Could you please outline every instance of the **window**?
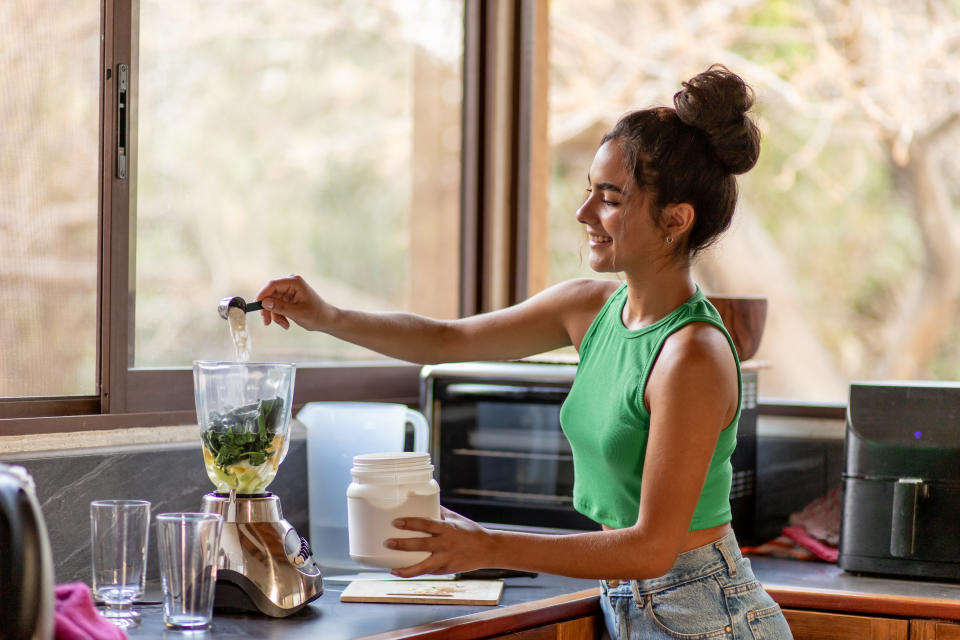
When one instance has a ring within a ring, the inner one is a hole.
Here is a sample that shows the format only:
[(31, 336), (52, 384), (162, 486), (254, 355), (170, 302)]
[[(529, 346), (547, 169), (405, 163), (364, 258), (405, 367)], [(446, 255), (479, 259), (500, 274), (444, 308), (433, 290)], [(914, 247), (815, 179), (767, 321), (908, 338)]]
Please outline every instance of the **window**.
[(960, 379), (960, 332), (956, 319), (960, 297), (960, 229), (957, 148), (960, 137), (960, 77), (953, 71), (960, 66), (960, 5), (954, 2), (904, 3), (875, 0), (853, 3), (782, 0), (767, 2), (645, 0), (585, 3), (574, 0), (552, 0), (549, 5), (549, 269), (540, 286), (586, 272), (576, 261), (581, 232), (574, 218), (590, 161), (602, 134), (627, 110), (669, 103), (680, 82), (719, 61), (742, 75), (756, 89), (763, 140), (760, 163), (740, 180), (741, 199), (731, 231), (696, 267), (696, 278), (708, 293), (768, 297), (769, 311), (758, 359), (772, 364), (759, 375), (761, 397), (806, 402), (845, 402), (849, 381), (871, 379)]
[[(180, 3), (140, 0), (136, 186), (136, 304), (134, 362), (136, 368), (188, 366), (194, 359), (234, 359), (226, 323), (214, 312), (218, 299), (236, 294), (250, 301), (269, 278), (301, 273), (319, 293), (339, 305), (370, 310), (408, 310), (451, 319), (458, 314), (459, 264), (459, 233), (463, 23), (463, 4), (452, 0), (290, 3), (286, 0)], [(264, 328), (251, 316), (252, 359), (313, 363), (375, 360), (380, 356), (322, 334)]]
[[(4, 123), (0, 153), (0, 277), (8, 303), (0, 333), (0, 418), (26, 419), (109, 413), (118, 420), (75, 420), (66, 430), (181, 422), (192, 418), (192, 360), (233, 358), (227, 327), (214, 311), (219, 298), (236, 295), (251, 298), (271, 278), (299, 272), (334, 303), (368, 309), (408, 310), (440, 317), (455, 317), (461, 311), (461, 163), (465, 3), (461, 0), (315, 2), (292, 4), (284, 0), (181, 3), (141, 0), (73, 3), (67, 8), (47, 2), (15, 0), (4, 5), (0, 49)], [(303, 398), (416, 399), (417, 369), (320, 335), (252, 325), (253, 359), (293, 361), (301, 365), (297, 387)], [(65, 425), (8, 422), (0, 428), (2, 434), (57, 430)]]
[[(0, 24), (0, 275), (4, 305), (0, 347), (0, 434), (61, 430), (63, 423), (26, 424), (17, 420), (75, 415), (69, 430), (192, 420), (191, 360), (232, 357), (226, 327), (213, 310), (219, 298), (253, 296), (269, 278), (299, 272), (335, 303), (369, 309), (406, 309), (444, 318), (499, 308), (566, 277), (590, 274), (578, 257), (582, 234), (574, 218), (587, 168), (601, 136), (626, 110), (665, 102), (687, 77), (715, 62), (725, 63), (755, 86), (764, 143), (759, 165), (740, 180), (742, 196), (734, 227), (697, 265), (696, 277), (709, 293), (769, 297), (770, 309), (758, 359), (771, 364), (760, 377), (762, 398), (822, 405), (845, 402), (848, 382), (860, 378), (960, 378), (957, 203), (960, 94), (957, 4), (940, 0), (922, 6), (873, 0), (851, 5), (810, 0), (674, 2), (664, 0), (596, 1), (362, 0), (346, 2), (80, 0), (65, 8), (48, 0), (7, 0)], [(316, 334), (261, 329), (255, 322), (253, 358), (298, 362), (298, 399), (410, 399), (416, 398), (416, 369)], [(120, 110), (119, 65), (128, 65), (129, 92)], [(126, 143), (128, 176), (118, 177), (117, 140)]]
[(7, 0), (0, 12), (0, 250), (0, 294), (4, 300), (0, 326), (0, 399), (41, 396), (88, 395), (97, 393), (98, 229), (98, 116), (100, 35), (99, 0), (81, 0), (71, 3), (71, 11), (62, 11), (58, 2), (27, 0)]

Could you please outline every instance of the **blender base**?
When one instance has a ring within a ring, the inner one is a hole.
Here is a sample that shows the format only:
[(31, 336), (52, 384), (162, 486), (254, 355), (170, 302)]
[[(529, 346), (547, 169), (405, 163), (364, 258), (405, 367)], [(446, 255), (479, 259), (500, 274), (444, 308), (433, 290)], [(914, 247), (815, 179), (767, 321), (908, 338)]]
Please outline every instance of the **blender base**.
[(323, 593), (322, 576), (309, 545), (282, 516), (278, 497), (270, 493), (242, 496), (236, 496), (232, 501), (229, 494), (211, 493), (203, 497), (203, 512), (220, 514), (224, 520), (221, 540), (214, 608), (223, 611), (257, 611), (270, 617), (286, 617), (296, 612)]

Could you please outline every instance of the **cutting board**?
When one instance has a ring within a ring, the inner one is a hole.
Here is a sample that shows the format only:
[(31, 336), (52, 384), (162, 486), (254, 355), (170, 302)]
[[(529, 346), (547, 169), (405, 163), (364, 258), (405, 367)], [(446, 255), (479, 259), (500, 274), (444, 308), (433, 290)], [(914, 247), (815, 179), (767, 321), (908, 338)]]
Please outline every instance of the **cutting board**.
[(358, 580), (350, 583), (342, 593), (340, 598), (341, 602), (413, 603), (426, 604), (494, 605), (499, 604), (504, 584), (502, 580), (448, 580), (444, 581), (428, 580)]

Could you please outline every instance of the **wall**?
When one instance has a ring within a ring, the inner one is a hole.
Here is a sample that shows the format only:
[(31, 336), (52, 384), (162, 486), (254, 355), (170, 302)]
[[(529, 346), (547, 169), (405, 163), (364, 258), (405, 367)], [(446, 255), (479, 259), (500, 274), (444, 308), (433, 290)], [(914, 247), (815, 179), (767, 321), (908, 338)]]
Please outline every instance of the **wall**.
[[(201, 497), (213, 489), (204, 467), (195, 425), (190, 431), (193, 437), (186, 441), (69, 449), (58, 451), (25, 451), (14, 453), (0, 449), (0, 461), (24, 466), (33, 476), (49, 533), (55, 564), (55, 576), (58, 583), (77, 581), (91, 582), (89, 502), (100, 499), (144, 499), (150, 501), (152, 515), (165, 512), (201, 510)], [(280, 496), (284, 518), (304, 537), (308, 531), (306, 440), (295, 428), (286, 459), (268, 489)], [(159, 579), (155, 529), (151, 527), (148, 552), (148, 580)]]

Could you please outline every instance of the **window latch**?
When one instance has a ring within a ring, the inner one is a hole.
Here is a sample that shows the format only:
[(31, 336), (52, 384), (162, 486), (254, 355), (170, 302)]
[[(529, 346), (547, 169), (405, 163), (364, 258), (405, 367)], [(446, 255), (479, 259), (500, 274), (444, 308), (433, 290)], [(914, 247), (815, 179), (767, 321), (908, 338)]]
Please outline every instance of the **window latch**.
[(117, 130), (117, 178), (126, 180), (128, 163), (127, 152), (128, 124), (128, 98), (129, 92), (128, 65), (119, 63), (117, 77), (117, 112), (116, 116)]

